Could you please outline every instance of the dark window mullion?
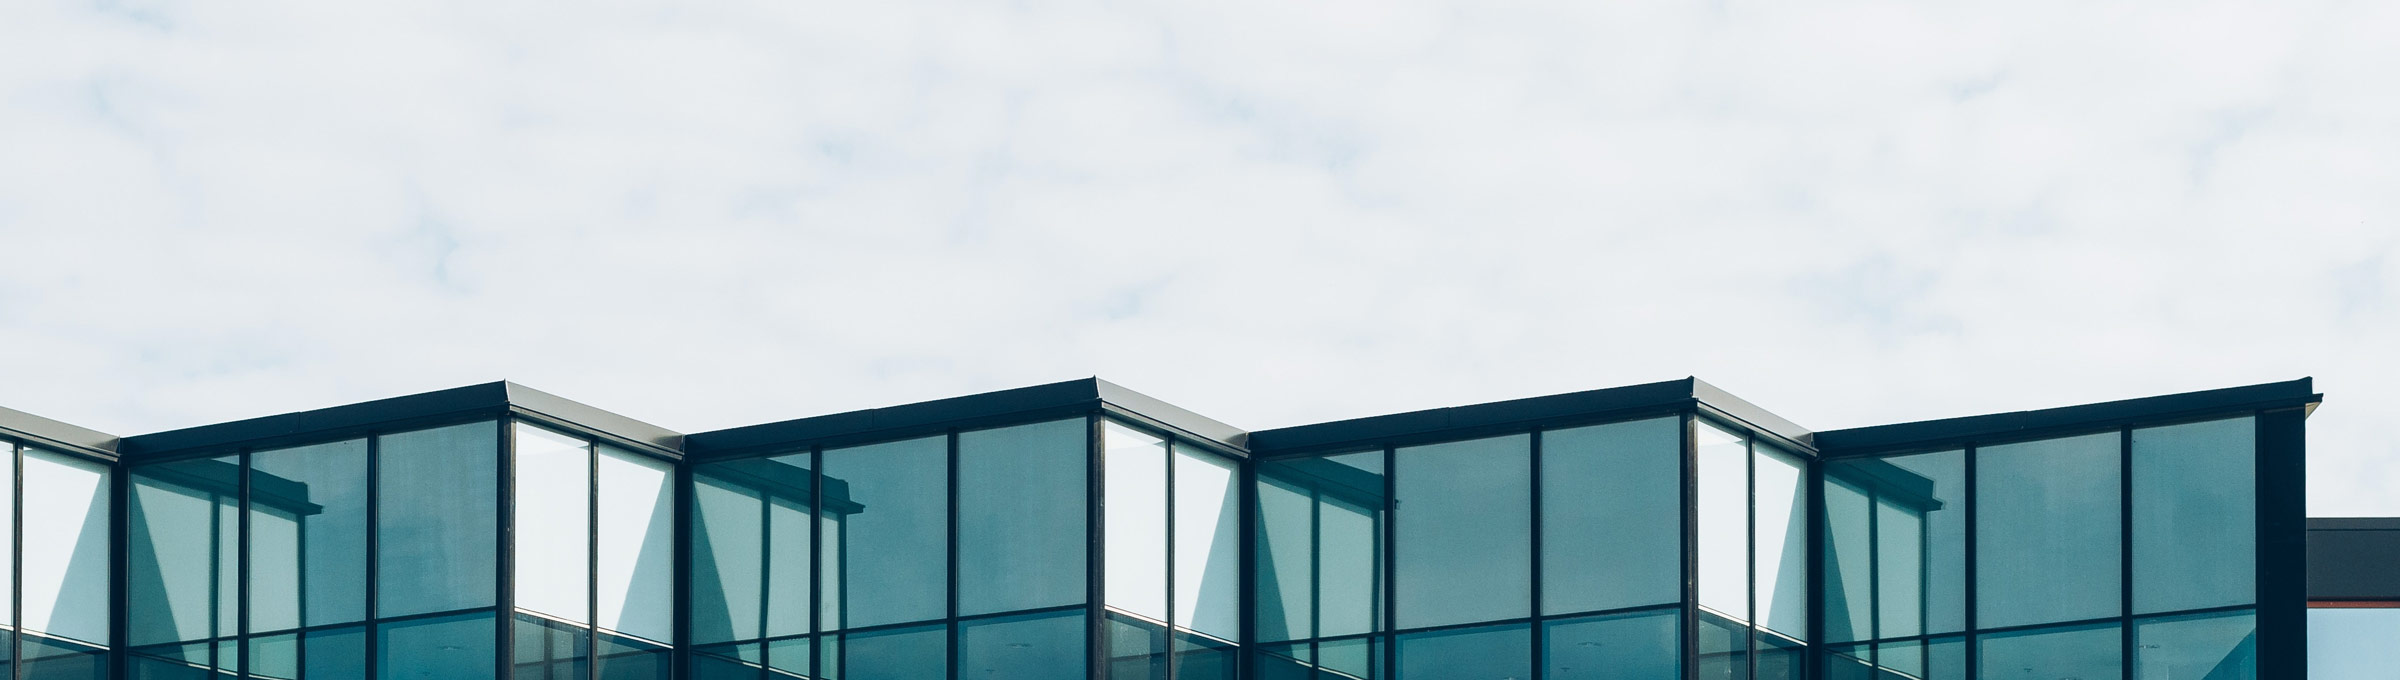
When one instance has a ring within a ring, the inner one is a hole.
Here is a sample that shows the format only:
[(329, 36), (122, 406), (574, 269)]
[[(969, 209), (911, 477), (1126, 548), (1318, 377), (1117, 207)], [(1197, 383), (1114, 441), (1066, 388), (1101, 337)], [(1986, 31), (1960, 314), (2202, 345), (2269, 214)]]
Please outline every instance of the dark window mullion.
[(1529, 434), (1528, 466), (1529, 554), (1529, 612), (1532, 630), (1529, 636), (1529, 667), (1538, 678), (1543, 674), (1543, 650), (1545, 645), (1542, 616), (1544, 612), (1542, 597), (1544, 549), (1543, 532), (1543, 451), (1544, 431), (1537, 430)]
[[(245, 446), (238, 455), (236, 512), (237, 538), (235, 550), (236, 568), (236, 618), (233, 636), (236, 647), (237, 666), (235, 670), (238, 677), (248, 677), (250, 668), (249, 647), (246, 636), (250, 627), (250, 566), (252, 477), (249, 471), (252, 464), (253, 451)], [(299, 646), (299, 639), (295, 638), (295, 649)]]
[(599, 511), (600, 501), (600, 474), (598, 446), (594, 442), (586, 441), (589, 491), (587, 498), (587, 610), (587, 621), (586, 680), (598, 680), (598, 671), (601, 661), (601, 642), (598, 624), (601, 614), (598, 596), (599, 588), (600, 532)]
[(513, 435), (516, 421), (513, 417), (502, 417), (498, 422), (498, 501), (496, 506), (499, 510), (496, 561), (496, 602), (495, 661), (496, 677), (505, 680), (513, 678), (514, 643), (513, 628), (515, 619), (514, 576), (515, 485), (517, 452)]
[(2132, 428), (2120, 429), (2119, 467), (2117, 471), (2120, 479), (2120, 597), (2121, 673), (2124, 678), (2133, 678), (2136, 653), (2135, 634), (2131, 618), (2133, 611), (2133, 501), (2132, 447), (2133, 433)]

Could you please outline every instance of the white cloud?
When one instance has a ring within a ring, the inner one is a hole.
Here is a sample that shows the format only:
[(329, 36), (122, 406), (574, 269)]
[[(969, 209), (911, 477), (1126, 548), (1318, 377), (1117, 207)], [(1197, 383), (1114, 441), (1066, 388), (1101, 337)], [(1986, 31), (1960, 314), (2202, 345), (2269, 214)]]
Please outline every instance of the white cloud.
[(1064, 2), (401, 4), (158, 2), (14, 2), (0, 9), (0, 347), (0, 403), (118, 432), (147, 431), (507, 377), (675, 428), (707, 429), (1096, 374), (1245, 426), (1257, 427), (1698, 375), (1808, 425), (1826, 428), (2072, 403), (2317, 375), (2330, 400), (2313, 421), (2315, 513), (2400, 514), (2384, 489), (2400, 478), (2400, 446), (2377, 427), (2400, 409), (2400, 164), (2400, 63), (2385, 57), (2400, 7), (2334, 2), (1931, 4), (1866, 0), (1830, 3)]

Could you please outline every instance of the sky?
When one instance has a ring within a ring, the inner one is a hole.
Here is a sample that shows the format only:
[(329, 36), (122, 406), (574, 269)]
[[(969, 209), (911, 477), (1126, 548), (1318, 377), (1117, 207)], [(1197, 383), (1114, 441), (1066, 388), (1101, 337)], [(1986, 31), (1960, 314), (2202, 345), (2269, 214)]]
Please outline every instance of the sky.
[(409, 2), (21, 0), (0, 10), (0, 405), (122, 435), (507, 379), (681, 431), (702, 431), (1096, 375), (1244, 428), (1268, 427), (1697, 376), (1810, 428), (1829, 429), (2117, 399), (2314, 376), (2327, 400), (2310, 421), (2312, 515), (2400, 515), (2400, 440), (2384, 431), (2400, 405), (2400, 63), (2400, 2), (2075, 2), (1222, 0), (1214, 2)]

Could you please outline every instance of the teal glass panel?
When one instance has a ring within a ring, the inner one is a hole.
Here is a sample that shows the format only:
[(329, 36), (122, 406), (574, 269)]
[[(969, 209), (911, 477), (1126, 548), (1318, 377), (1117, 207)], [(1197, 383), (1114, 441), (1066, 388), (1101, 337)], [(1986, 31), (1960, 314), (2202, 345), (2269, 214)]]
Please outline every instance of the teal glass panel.
[(1085, 603), (1087, 598), (1086, 573), (1089, 437), (1087, 420), (1075, 419), (958, 434), (957, 610), (962, 616)]
[(25, 636), (27, 648), (19, 659), (28, 674), (51, 675), (50, 668), (62, 669), (56, 677), (76, 677), (85, 662), (76, 642), (105, 646), (111, 641), (110, 524), (112, 513), (109, 467), (105, 464), (31, 447), (22, 448), (21, 506), (30, 510), (20, 520), (19, 582), (23, 630), (46, 634), (52, 641), (34, 643), (38, 636)]
[(765, 545), (765, 488), (775, 484), (774, 477), (782, 477), (781, 489), (807, 482), (807, 469), (777, 463), (765, 470), (745, 469), (753, 466), (729, 463), (695, 466), (693, 476), (690, 618), (690, 633), (695, 643), (709, 645), (760, 639), (762, 630)]
[(1875, 593), (1874, 551), (1875, 545), (1874, 502), (1870, 493), (1856, 477), (1863, 477), (1854, 464), (1827, 462), (1822, 492), (1825, 516), (1822, 560), (1825, 573), (1823, 583), (1824, 639), (1830, 642), (1845, 642), (1874, 639)]
[(1238, 647), (1208, 638), (1183, 632), (1176, 632), (1173, 641), (1173, 664), (1177, 680), (1238, 680)]
[(932, 625), (847, 634), (840, 649), (841, 663), (837, 670), (826, 675), (843, 680), (924, 680), (947, 677), (945, 673), (949, 636), (947, 625)]
[(1544, 672), (1549, 680), (1676, 680), (1681, 678), (1680, 609), (1657, 610), (1552, 621), (1544, 623)]
[(2167, 617), (2138, 621), (2135, 625), (2134, 677), (2142, 679), (2255, 680), (2259, 677), (2255, 617), (2248, 611)]
[(1543, 555), (1542, 611), (1548, 615), (1616, 609), (1675, 602), (1682, 596), (1681, 418), (1672, 417), (1541, 432)]
[[(490, 606), (496, 601), (499, 461), (497, 423), (483, 422), (442, 428), (381, 436), (378, 440), (378, 616), (388, 617)], [(423, 659), (395, 658), (413, 664)]]
[(1399, 449), (1395, 452), (1394, 568), (1396, 626), (1406, 629), (1527, 617), (1531, 607), (1531, 510), (1530, 435), (1515, 435)]
[(2249, 604), (2256, 602), (2256, 425), (2251, 417), (2133, 430), (2131, 471), (2133, 602), (2137, 614)]
[(1256, 498), (1254, 541), (1255, 626), (1258, 639), (1268, 641), (1306, 639), (1314, 636), (1314, 613), (1315, 491), (1307, 486), (1305, 478), (1277, 463), (1259, 464)]
[[(71, 640), (32, 634), (20, 635), (19, 666), (19, 680), (104, 680), (108, 677), (107, 648)], [(29, 486), (25, 497), (30, 500), (36, 496)], [(26, 479), (30, 481), (35, 477), (29, 469)]]
[(1531, 678), (1531, 629), (1523, 623), (1497, 626), (1402, 634), (1396, 637), (1395, 677), (1399, 680), (1446, 680), (1470, 678)]
[(828, 617), (823, 625), (832, 630), (939, 619), (947, 613), (948, 573), (948, 442), (941, 436), (826, 451), (822, 454), (828, 497), (838, 484), (853, 511), (842, 518), (838, 530), (820, 534), (821, 550), (839, 560), (831, 562), (821, 586)]
[(959, 622), (957, 678), (990, 678), (994, 680), (1065, 680), (1087, 677), (1085, 618), (1081, 611), (1005, 616)]
[(1702, 421), (1693, 430), (1697, 440), (1698, 494), (1696, 510), (1699, 522), (1697, 559), (1699, 605), (1739, 621), (1749, 619), (1750, 577), (1750, 454), (1742, 437)]
[[(138, 648), (177, 643), (210, 642), (235, 635), (237, 622), (240, 471), (238, 458), (228, 457), (184, 461), (130, 468), (129, 523), (126, 596), (129, 614), (126, 624), (128, 642)], [(199, 659), (188, 659), (205, 668), (211, 664), (204, 651)], [(235, 660), (225, 658), (218, 667), (232, 670)]]
[[(595, 651), (595, 672), (598, 680), (672, 680), (672, 648), (661, 646), (651, 641), (601, 633)], [(795, 676), (806, 677), (804, 671)], [(801, 653), (807, 653), (804, 645)]]
[(368, 677), (366, 653), (366, 630), (363, 625), (312, 631), (304, 634), (301, 664), (305, 680), (364, 680)]
[(366, 609), (368, 452), (367, 440), (358, 439), (310, 446), (253, 452), (251, 456), (249, 628), (265, 632), (362, 621)]
[(2078, 678), (2082, 680), (2123, 679), (2123, 643), (2121, 629), (2115, 624), (2056, 627), (1979, 636), (1980, 656), (1978, 678), (1982, 680), (2020, 680), (2024, 678)]
[(247, 654), (248, 674), (255, 679), (284, 680), (295, 680), (301, 676), (301, 636), (298, 632), (286, 634), (249, 638)]
[(1174, 546), (1174, 622), (1178, 626), (1223, 639), (1239, 638), (1241, 590), (1239, 466), (1236, 462), (1178, 442), (1174, 446), (1173, 524)]
[(804, 677), (811, 674), (815, 655), (813, 638), (803, 636), (770, 640), (766, 645), (767, 666), (776, 673)]
[(1756, 650), (1754, 677), (1760, 680), (1805, 680), (1808, 661), (1805, 644), (1763, 631), (1755, 634)]
[[(660, 642), (674, 641), (674, 511), (676, 495), (673, 463), (604, 445), (598, 449), (597, 624), (600, 628)], [(805, 597), (808, 540), (798, 541), (799, 587)], [(797, 606), (799, 618), (806, 619), (807, 605)], [(805, 535), (807, 518), (800, 517)]]
[(1698, 680), (1745, 680), (1749, 678), (1750, 632), (1747, 627), (1715, 615), (1703, 612), (1698, 623), (1696, 673)]
[(381, 623), (377, 625), (376, 656), (376, 676), (385, 680), (458, 680), (489, 679), (495, 676), (495, 618), (490, 611)]
[(1338, 677), (1345, 676), (1356, 678), (1374, 678), (1383, 676), (1382, 638), (1370, 637), (1355, 637), (1343, 639), (1324, 640), (1317, 643), (1315, 653), (1317, 661), (1321, 669)]
[[(1797, 639), (1808, 636), (1810, 488), (1806, 459), (1762, 442), (1754, 445), (1754, 530), (1756, 539), (1754, 568), (1756, 620), (1764, 627)], [(1762, 657), (1760, 672), (1764, 679), (1766, 665)]]
[(512, 647), (513, 659), (511, 677), (515, 680), (589, 680), (591, 657), (591, 639), (589, 630), (577, 625), (563, 623), (526, 615), (519, 615), (514, 623)]
[(1980, 448), (1977, 453), (1977, 596), (1978, 626), (1994, 628), (2100, 618), (2121, 614), (2121, 435), (2109, 433)]
[(1966, 507), (1964, 451), (1949, 451), (1886, 458), (1862, 464), (1877, 467), (1863, 478), (1873, 480), (1877, 519), (1877, 603), (1881, 625), (1880, 637), (1888, 638), (1926, 633), (1955, 633), (1965, 630)]
[(1167, 680), (1170, 649), (1167, 629), (1156, 624), (1112, 613), (1107, 618), (1109, 680)]

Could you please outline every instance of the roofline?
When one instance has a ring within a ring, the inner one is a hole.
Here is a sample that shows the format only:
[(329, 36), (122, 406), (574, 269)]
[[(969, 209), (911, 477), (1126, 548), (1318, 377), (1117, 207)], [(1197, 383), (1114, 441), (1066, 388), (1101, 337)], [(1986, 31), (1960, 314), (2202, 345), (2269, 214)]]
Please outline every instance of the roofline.
[(998, 425), (1103, 411), (1246, 455), (1246, 431), (1094, 377), (1046, 384), (690, 434), (685, 439), (685, 447), (694, 456), (719, 457), (812, 445), (843, 445), (918, 436), (951, 429)]
[(507, 381), (499, 381), (324, 408), (192, 427), (124, 438), (119, 449), (126, 459), (152, 458), (192, 452), (227, 450), (247, 446), (275, 446), (346, 437), (442, 421), (517, 414), (553, 426), (577, 430), (617, 443), (674, 455), (681, 454), (682, 434)]
[(1668, 381), (1342, 420), (1252, 432), (1249, 439), (1252, 450), (1264, 456), (1403, 442), (1428, 441), (1616, 415), (1698, 408), (1805, 448), (1813, 447), (1810, 431), (1693, 377)]
[(2305, 377), (2294, 380), (2044, 409), (2000, 413), (1816, 432), (1815, 443), (1829, 455), (1847, 455), (1904, 449), (1950, 446), (1977, 441), (2025, 439), (2073, 430), (2118, 427), (2137, 423), (2166, 421), (2235, 411), (2314, 407), (2324, 396), (2313, 391), (2313, 379)]
[(44, 448), (54, 448), (113, 459), (117, 456), (123, 438), (89, 429), (0, 406), (0, 437), (12, 438)]

